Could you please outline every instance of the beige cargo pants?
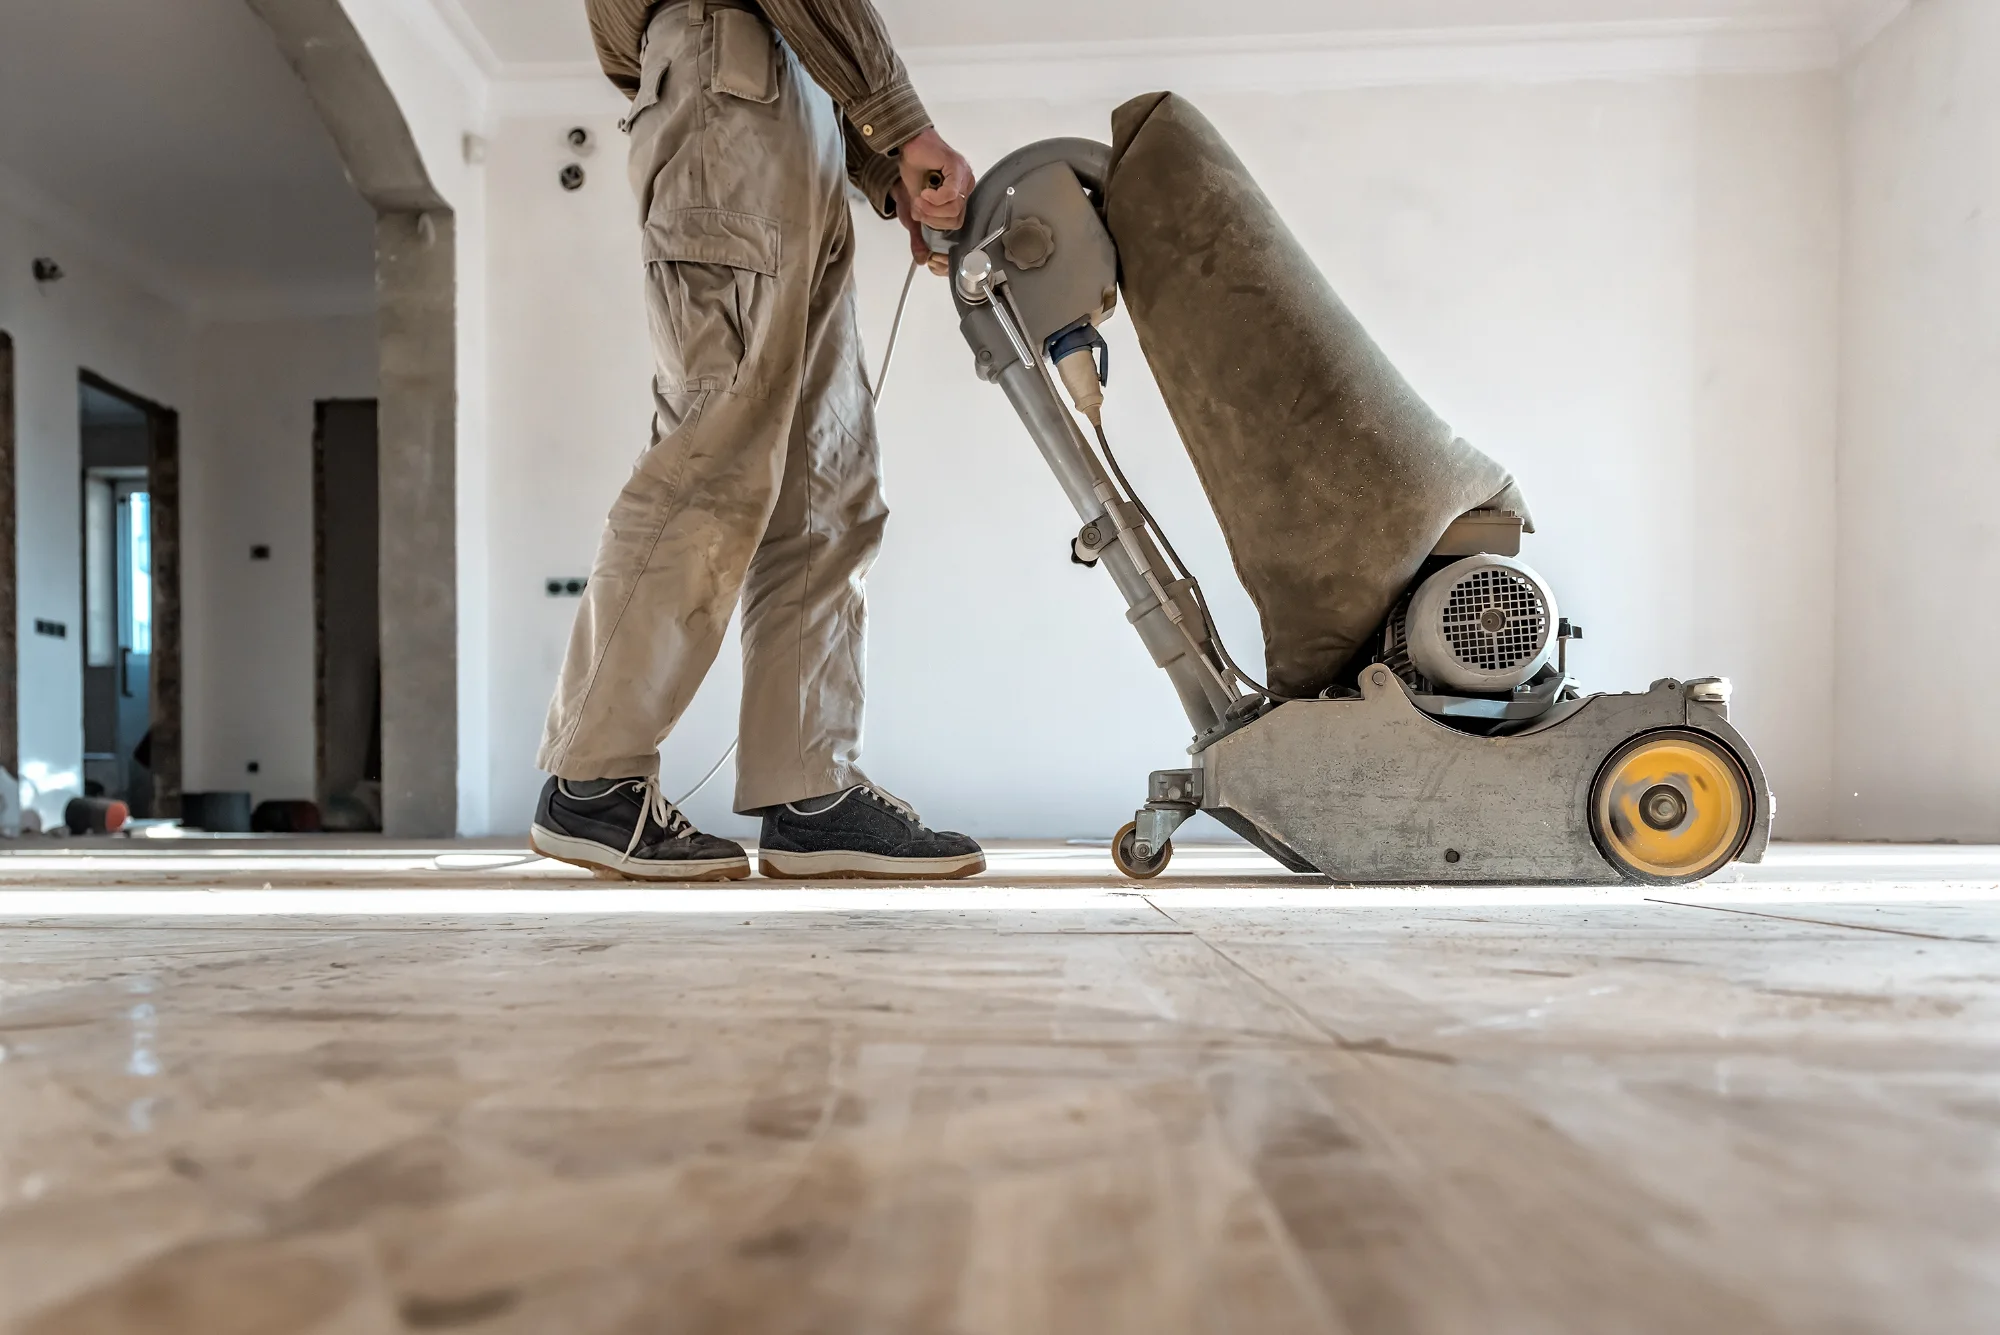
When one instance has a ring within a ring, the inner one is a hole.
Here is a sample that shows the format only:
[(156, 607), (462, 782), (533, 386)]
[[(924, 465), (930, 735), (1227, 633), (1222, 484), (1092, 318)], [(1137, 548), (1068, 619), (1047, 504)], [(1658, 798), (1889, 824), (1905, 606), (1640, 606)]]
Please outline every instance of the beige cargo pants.
[(656, 13), (648, 30), (641, 89), (629, 118), (630, 174), (640, 207), (647, 305), (656, 362), (653, 440), (610, 510), (538, 754), (542, 770), (572, 780), (655, 774), (658, 746), (682, 715), (716, 655), (740, 594), (744, 674), (735, 808), (745, 812), (858, 784), (864, 689), (864, 582), (886, 523), (872, 405), (861, 363), (842, 137), (833, 104), (758, 15), (710, 4), (698, 20), (684, 3)]

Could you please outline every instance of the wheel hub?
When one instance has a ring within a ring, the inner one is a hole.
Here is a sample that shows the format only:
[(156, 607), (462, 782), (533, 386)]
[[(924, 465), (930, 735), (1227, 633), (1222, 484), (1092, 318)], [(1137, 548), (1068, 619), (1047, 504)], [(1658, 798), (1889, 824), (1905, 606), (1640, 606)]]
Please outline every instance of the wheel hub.
[(1121, 873), (1133, 879), (1150, 879), (1164, 870), (1172, 856), (1172, 842), (1168, 840), (1156, 845), (1138, 838), (1138, 826), (1135, 821), (1123, 827), (1112, 840), (1112, 856), (1114, 864)]
[(1639, 802), (1640, 814), (1645, 823), (1655, 831), (1668, 832), (1675, 830), (1687, 819), (1690, 809), (1688, 801), (1678, 789), (1668, 784), (1660, 784), (1649, 790)]

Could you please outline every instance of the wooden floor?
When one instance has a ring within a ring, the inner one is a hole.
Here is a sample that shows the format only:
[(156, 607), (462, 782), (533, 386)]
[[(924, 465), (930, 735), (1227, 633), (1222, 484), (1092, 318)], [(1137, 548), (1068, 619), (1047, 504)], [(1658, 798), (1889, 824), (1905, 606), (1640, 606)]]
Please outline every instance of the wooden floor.
[(589, 1333), (1310, 1332), (1985, 1332), (2000, 1330), (2000, 850), (1790, 848), (1739, 881), (1671, 892), (1358, 889), (1287, 876), (1243, 849), (1184, 849), (1165, 883), (1115, 882), (1101, 849), (1007, 848), (989, 879), (946, 888), (615, 889), (494, 846), (312, 848), (189, 843), (0, 854), (0, 1330), (46, 1335), (432, 1331)]

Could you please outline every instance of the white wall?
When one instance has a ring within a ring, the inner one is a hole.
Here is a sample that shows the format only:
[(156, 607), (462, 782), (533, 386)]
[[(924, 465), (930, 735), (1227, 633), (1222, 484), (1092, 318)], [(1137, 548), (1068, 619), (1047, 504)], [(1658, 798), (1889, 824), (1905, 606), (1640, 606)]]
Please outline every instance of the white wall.
[[(311, 796), (313, 788), (312, 602), (310, 452), (313, 399), (376, 392), (373, 316), (272, 319), (254, 324), (198, 324), (190, 310), (214, 295), (189, 282), (163, 283), (156, 259), (121, 245), (104, 229), (0, 169), (0, 326), (15, 336), (20, 418), (22, 770), (51, 789), (39, 808), (52, 824), (81, 779), (77, 372), (81, 366), (182, 413), (186, 786), (248, 788), (259, 797)], [(484, 124), (484, 90), (455, 47), (432, 8), (389, 0), (355, 0), (348, 6), (406, 115), (433, 181), (455, 211), (458, 241), (460, 510), (461, 819), (469, 830), (486, 824), (486, 666), (495, 651), (486, 629), (484, 460), (486, 347), (483, 173), (467, 160), (466, 135)], [(39, 291), (27, 276), (33, 255), (59, 258), (71, 276)], [(36, 618), (66, 621), (71, 638), (60, 641), (33, 635)], [(274, 548), (270, 564), (249, 562), (248, 548), (263, 541)]]
[[(1459, 429), (1521, 474), (1543, 529), (1528, 551), (1590, 634), (1578, 658), (1588, 686), (1639, 689), (1657, 675), (1731, 674), (1739, 684), (1739, 718), (1773, 774), (1789, 836), (1823, 833), (1829, 820), (1834, 426), (1840, 186), (1837, 87), (1829, 74), (1196, 97), (1234, 142), (1325, 270), (1409, 375)], [(914, 300), (881, 418), (893, 523), (872, 587), (870, 772), (941, 823), (988, 835), (1105, 835), (1130, 815), (1149, 769), (1177, 763), (1187, 727), (1101, 576), (1072, 567), (1064, 551), (1076, 524), (999, 393), (975, 380), (942, 289), (927, 285)], [(537, 783), (532, 754), (575, 604), (544, 596), (545, 576), (586, 572), (604, 511), (646, 437), (648, 373), (634, 214), (610, 117), (590, 121), (604, 145), (577, 195), (556, 187), (566, 118), (511, 119), (497, 128), (489, 160), (491, 339), (492, 828), (524, 827)], [(1254, 654), (1257, 626), (1125, 321), (1117, 321), (1107, 424), (1134, 478), (1211, 588), (1231, 643)], [(1058, 134), (1107, 135), (1110, 104), (953, 106), (928, 89), (940, 127), (981, 167), (1028, 140)], [(732, 645), (666, 753), (670, 785), (697, 777), (733, 735), (737, 676)], [(897, 228), (863, 219), (860, 282), (871, 360), (878, 355), (905, 257)], [(710, 827), (729, 830), (727, 774), (692, 809)]]
[[(22, 776), (40, 792), (28, 794), (48, 825), (61, 824), (64, 802), (81, 791), (82, 744), (79, 370), (88, 369), (137, 394), (172, 407), (184, 402), (191, 369), (184, 313), (126, 277), (108, 248), (95, 244), (78, 221), (19, 181), (0, 181), (0, 326), (14, 337), (17, 375), (18, 597)], [(33, 258), (56, 257), (68, 275), (56, 284), (37, 285), (30, 276)], [(36, 620), (60, 621), (68, 627), (67, 639), (35, 634)]]
[[(0, 198), (0, 326), (15, 337), (17, 367), (20, 673), (22, 777), (44, 790), (36, 803), (47, 825), (61, 824), (63, 803), (81, 790), (81, 594), (78, 373), (85, 368), (181, 414), (184, 787), (249, 789), (257, 798), (314, 796), (311, 445), (315, 399), (374, 395), (377, 358), (372, 314), (207, 326), (128, 275), (127, 259), (92, 241), (89, 225), (15, 181)], [(32, 258), (57, 257), (68, 276), (39, 288), (29, 277)], [(34, 634), (37, 619), (66, 623), (66, 640)], [(270, 563), (249, 561), (249, 548), (262, 542), (274, 549)]]
[(2000, 841), (2000, 697), (1994, 690), (2000, 640), (1991, 591), (2000, 587), (2000, 159), (2000, 9), (1992, 0), (1920, 0), (1859, 58), (1846, 83), (1848, 221), (1839, 479), (1842, 542), (1839, 617), (1839, 830), (1852, 837)]
[[(378, 388), (375, 317), (361, 316), (204, 325), (194, 334), (192, 388), (182, 422), (184, 684), (185, 790), (246, 789), (259, 801), (271, 798), (313, 799), (316, 794), (313, 456), (314, 404), (329, 398), (374, 398)], [(269, 560), (252, 561), (252, 547), (269, 546)]]

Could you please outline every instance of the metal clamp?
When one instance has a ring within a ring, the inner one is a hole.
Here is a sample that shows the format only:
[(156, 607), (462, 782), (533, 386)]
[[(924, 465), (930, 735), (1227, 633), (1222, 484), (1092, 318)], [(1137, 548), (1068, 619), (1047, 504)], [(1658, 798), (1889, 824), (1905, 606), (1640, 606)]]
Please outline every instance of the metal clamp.
[(994, 231), (983, 240), (968, 249), (959, 267), (956, 283), (961, 298), (969, 304), (979, 305), (989, 300), (991, 285), (1003, 279), (997, 276), (998, 268), (987, 249), (1004, 235), (1005, 228)]
[(1199, 804), (1203, 795), (1203, 773), (1197, 769), (1155, 771), (1149, 778), (1149, 803)]
[(1072, 544), (1071, 559), (1074, 564), (1089, 567), (1097, 566), (1105, 549), (1112, 540), (1109, 531), (1111, 526), (1107, 518), (1101, 518), (1084, 525)]

